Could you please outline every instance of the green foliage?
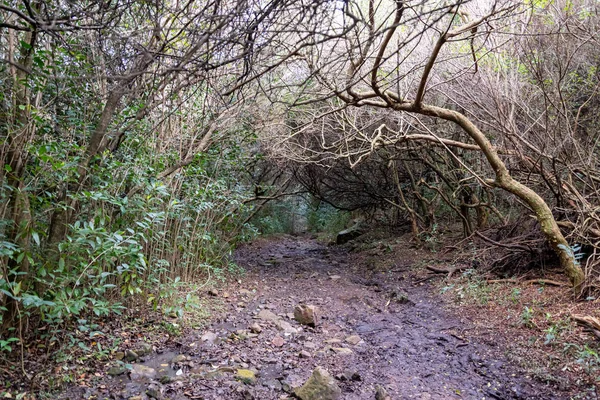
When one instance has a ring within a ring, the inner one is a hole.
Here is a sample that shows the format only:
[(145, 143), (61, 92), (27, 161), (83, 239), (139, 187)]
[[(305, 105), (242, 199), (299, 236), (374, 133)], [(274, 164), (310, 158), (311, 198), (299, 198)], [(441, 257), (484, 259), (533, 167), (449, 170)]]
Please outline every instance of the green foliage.
[(596, 374), (600, 369), (600, 353), (599, 349), (587, 344), (582, 345), (573, 343), (565, 343), (563, 349), (563, 353), (574, 355), (577, 364), (581, 365), (587, 374)]
[(326, 203), (313, 200), (307, 210), (307, 225), (308, 231), (317, 233), (322, 232), (330, 235), (334, 235), (345, 228), (348, 224), (351, 218), (351, 216), (349, 212), (339, 210)]
[[(243, 202), (250, 196), (251, 183), (239, 178), (256, 155), (248, 149), (254, 138), (223, 140), (196, 156), (189, 165), (164, 179), (156, 178), (162, 171), (178, 162), (182, 157), (178, 146), (163, 146), (158, 152), (159, 138), (143, 140), (153, 123), (152, 116), (128, 123), (144, 106), (143, 102), (129, 102), (113, 122), (114, 128), (126, 123), (129, 133), (117, 151), (105, 151), (91, 159), (85, 182), (80, 183), (81, 165), (86, 149), (80, 144), (88, 138), (103, 105), (95, 99), (93, 91), (80, 91), (74, 83), (60, 80), (56, 85), (39, 85), (43, 96), (59, 96), (67, 101), (52, 114), (47, 110), (29, 108), (38, 133), (27, 147), (27, 163), (23, 175), (23, 188), (17, 189), (2, 181), (0, 200), (6, 204), (18, 189), (29, 202), (31, 222), (0, 219), (0, 294), (15, 301), (19, 318), (27, 317), (34, 321), (51, 325), (55, 331), (81, 325), (76, 321), (87, 320), (91, 329), (95, 320), (120, 313), (132, 304), (144, 304), (169, 314), (183, 312), (169, 304), (180, 284), (196, 280), (222, 280), (228, 273), (240, 271), (231, 260), (232, 250), (238, 242), (256, 234), (255, 228), (241, 223), (252, 209)], [(68, 216), (67, 235), (56, 240), (51, 237), (53, 217), (62, 213)], [(54, 63), (75, 57), (84, 69), (85, 55), (60, 54)], [(11, 351), (12, 339), (0, 341), (0, 351)], [(179, 132), (184, 136), (191, 135), (198, 127), (191, 125)], [(190, 108), (203, 106), (192, 99)], [(0, 308), (0, 325), (4, 314), (8, 310)], [(17, 235), (9, 236), (11, 230), (17, 230)]]
[(265, 235), (270, 235), (280, 233), (284, 233), (288, 234), (295, 233), (298, 229), (300, 220), (304, 217), (297, 211), (297, 200), (286, 199), (281, 201), (269, 203), (264, 206), (251, 221), (252, 225), (261, 233)]
[(546, 320), (550, 325), (544, 330), (545, 334), (545, 344), (547, 345), (552, 344), (566, 335), (571, 332), (572, 326), (569, 319), (567, 318), (556, 320), (553, 319), (551, 314), (547, 312), (546, 316)]
[(520, 316), (520, 324), (526, 327), (531, 328), (534, 326), (533, 316), (534, 318), (534, 311), (531, 307), (525, 306)]

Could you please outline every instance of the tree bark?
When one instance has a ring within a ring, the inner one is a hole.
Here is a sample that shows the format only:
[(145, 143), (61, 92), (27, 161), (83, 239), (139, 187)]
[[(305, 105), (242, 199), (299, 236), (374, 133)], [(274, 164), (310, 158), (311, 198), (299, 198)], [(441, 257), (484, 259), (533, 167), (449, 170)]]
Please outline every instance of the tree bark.
[[(31, 224), (30, 205), (23, 179), (27, 156), (26, 147), (33, 134), (32, 127), (29, 121), (29, 92), (26, 83), (27, 75), (26, 71), (31, 69), (33, 53), (37, 38), (37, 32), (26, 32), (20, 51), (19, 65), (24, 68), (13, 68), (14, 102), (14, 130), (8, 133), (7, 164), (11, 170), (4, 174), (4, 168), (2, 178), (12, 190), (8, 200), (7, 210), (11, 223), (7, 231), (7, 241), (14, 243), (20, 251), (24, 252), (28, 250), (31, 231)], [(6, 275), (7, 279), (14, 287), (18, 284), (22, 291), (26, 289), (29, 278), (29, 264), (28, 257), (24, 256), (19, 263), (15, 257), (8, 259)], [(5, 296), (3, 304), (5, 308), (1, 331), (4, 332), (12, 326), (17, 313), (17, 302), (13, 297)], [(17, 274), (7, 272), (14, 270)]]
[(543, 234), (558, 257), (562, 268), (576, 291), (580, 290), (585, 278), (583, 270), (576, 262), (572, 251), (568, 243), (562, 234), (550, 208), (543, 198), (530, 188), (512, 178), (506, 166), (500, 157), (496, 149), (479, 128), (466, 116), (456, 111), (425, 104), (415, 106), (400, 102), (395, 108), (400, 111), (413, 112), (429, 116), (437, 117), (457, 124), (472, 138), (482, 151), (495, 173), (496, 178), (493, 184), (515, 195), (525, 202), (535, 213)]

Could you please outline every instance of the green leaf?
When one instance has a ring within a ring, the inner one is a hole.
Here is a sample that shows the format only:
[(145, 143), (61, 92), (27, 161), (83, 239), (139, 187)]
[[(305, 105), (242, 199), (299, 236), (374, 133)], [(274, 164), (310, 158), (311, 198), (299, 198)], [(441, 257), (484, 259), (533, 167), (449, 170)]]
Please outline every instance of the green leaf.
[(34, 231), (32, 233), (32, 237), (35, 242), (39, 247), (40, 245), (40, 238), (38, 233)]
[(20, 281), (14, 286), (13, 290), (14, 296), (18, 296), (21, 291), (22, 287), (22, 281)]

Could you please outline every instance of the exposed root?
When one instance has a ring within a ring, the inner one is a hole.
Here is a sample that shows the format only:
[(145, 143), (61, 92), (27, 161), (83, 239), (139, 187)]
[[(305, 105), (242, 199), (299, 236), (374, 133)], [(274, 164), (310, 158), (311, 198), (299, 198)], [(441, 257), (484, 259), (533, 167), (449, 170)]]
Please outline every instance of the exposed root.
[(598, 339), (600, 339), (600, 319), (591, 316), (571, 315), (572, 319), (585, 328), (585, 330), (593, 334)]
[(427, 269), (437, 274), (446, 274), (450, 278), (454, 273), (465, 270), (469, 268), (468, 266), (462, 266), (451, 269), (447, 269), (439, 268), (431, 266), (426, 266), (426, 270)]
[(534, 279), (522, 281), (517, 279), (497, 279), (493, 280), (489, 280), (485, 281), (489, 284), (504, 283), (517, 283), (526, 285), (531, 284), (549, 285), (550, 286), (567, 287), (571, 285), (567, 282), (563, 282), (545, 279)]

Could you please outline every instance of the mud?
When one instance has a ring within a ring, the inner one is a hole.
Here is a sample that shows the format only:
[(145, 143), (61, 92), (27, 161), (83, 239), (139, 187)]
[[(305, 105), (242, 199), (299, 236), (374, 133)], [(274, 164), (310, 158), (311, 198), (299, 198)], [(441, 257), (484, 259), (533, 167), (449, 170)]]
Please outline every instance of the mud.
[[(243, 279), (220, 292), (228, 309), (205, 330), (195, 332), (182, 340), (178, 348), (163, 349), (165, 353), (148, 357), (143, 364), (153, 368), (169, 364), (169, 379), (132, 379), (126, 375), (105, 378), (104, 389), (91, 388), (69, 393), (68, 398), (148, 398), (153, 395), (167, 399), (291, 399), (290, 389), (304, 382), (316, 366), (322, 366), (335, 376), (345, 399), (374, 399), (377, 384), (383, 386), (392, 399), (559, 399), (568, 397), (549, 386), (531, 379), (503, 357), (503, 349), (493, 342), (468, 337), (472, 322), (465, 316), (452, 314), (426, 282), (420, 282), (410, 273), (414, 259), (401, 260), (390, 272), (378, 272), (359, 263), (343, 249), (325, 246), (307, 238), (283, 237), (277, 240), (260, 241), (237, 251), (237, 262), (248, 271)], [(301, 303), (316, 305), (320, 312), (319, 324), (313, 328), (299, 325), (293, 318), (294, 306)], [(235, 372), (239, 367), (256, 371), (256, 381), (250, 384), (235, 380)], [(278, 316), (275, 322), (258, 318), (258, 312), (266, 310)], [(177, 354), (183, 354), (188, 358), (179, 365), (172, 365), (168, 362)], [(261, 332), (253, 335), (248, 327), (257, 322)], [(216, 341), (206, 340), (206, 332), (215, 333)]]

